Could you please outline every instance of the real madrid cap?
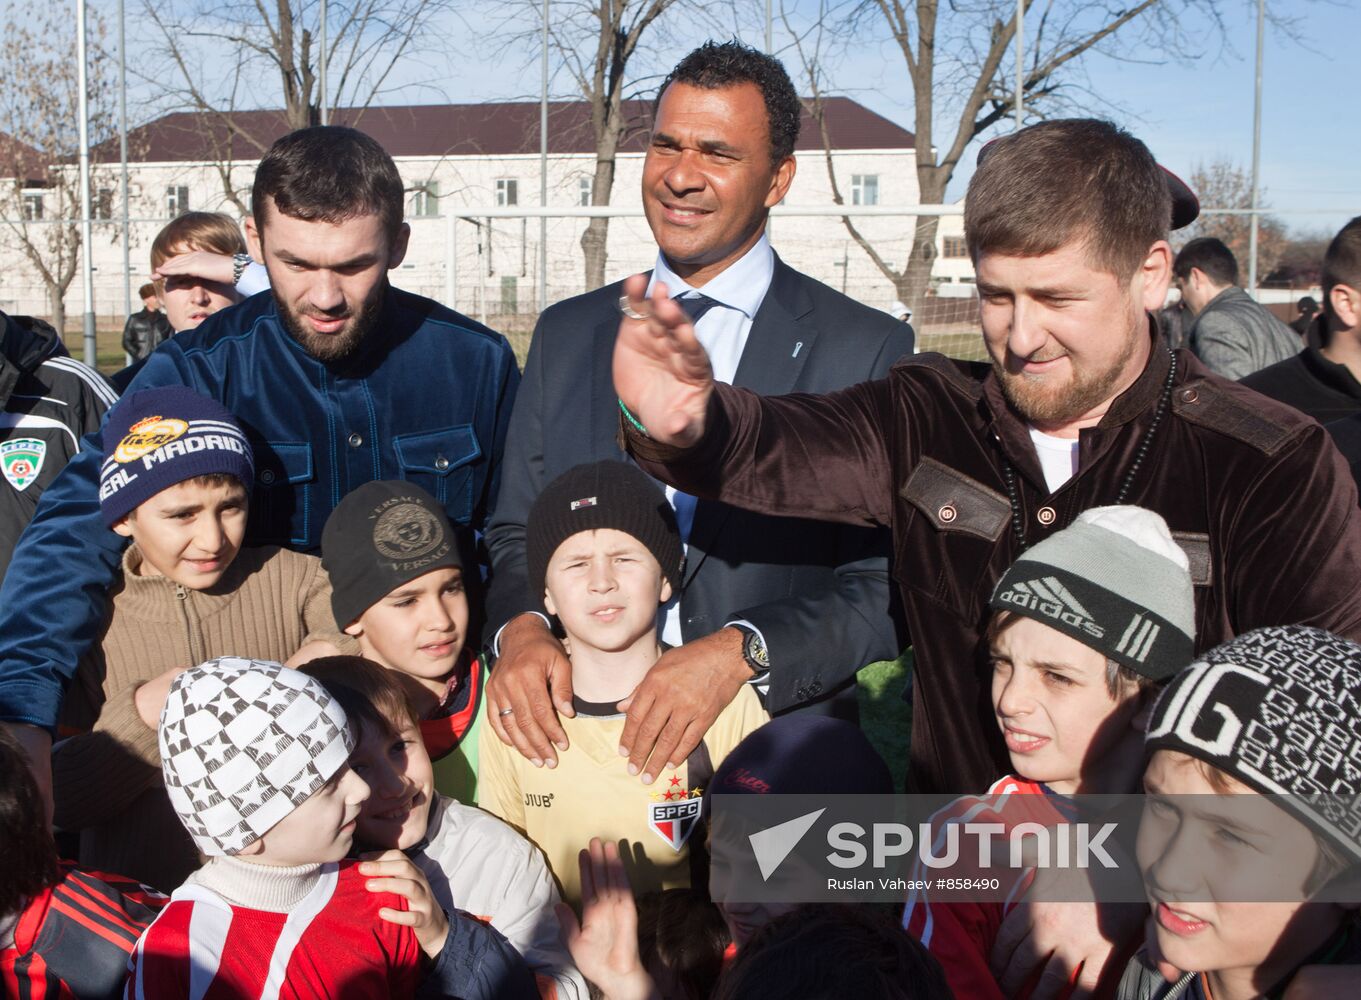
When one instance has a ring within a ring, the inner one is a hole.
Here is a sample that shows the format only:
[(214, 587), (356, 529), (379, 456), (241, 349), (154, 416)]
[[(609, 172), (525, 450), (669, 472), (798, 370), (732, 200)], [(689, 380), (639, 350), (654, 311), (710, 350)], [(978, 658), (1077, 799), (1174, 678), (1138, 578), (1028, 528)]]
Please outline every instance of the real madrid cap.
[(346, 766), (354, 741), (343, 708), (316, 679), (274, 662), (222, 656), (185, 671), (172, 682), (157, 730), (162, 772), (170, 802), (200, 851), (208, 855), (234, 855), (266, 833)]
[(1168, 678), (1192, 661), (1194, 634), (1194, 600), (1188, 560), (1159, 514), (1133, 505), (1097, 507), (1081, 513), (1073, 524), (1028, 549), (1002, 576), (989, 603), (992, 609), (1029, 617), (1068, 635), (1143, 676), (1157, 681)]
[(332, 608), (338, 627), (344, 629), (390, 592), (413, 579), (439, 568), (464, 567), (458, 542), (442, 506), (426, 490), (405, 481), (371, 481), (348, 493), (330, 514), (322, 533), (322, 562), (332, 585)]
[(253, 453), (238, 422), (221, 404), (181, 385), (140, 390), (124, 397), (112, 408), (101, 432), (104, 456), (101, 468), (99, 496), (103, 518), (109, 527), (158, 493), (199, 475), (224, 474), (237, 478), (249, 493), (254, 481)]
[(543, 599), (548, 564), (562, 542), (579, 532), (603, 528), (619, 530), (639, 540), (657, 560), (674, 593), (679, 593), (684, 552), (674, 511), (661, 488), (636, 466), (624, 461), (608, 460), (574, 466), (548, 484), (532, 504), (526, 523), (526, 554), (529, 586), (535, 599)]

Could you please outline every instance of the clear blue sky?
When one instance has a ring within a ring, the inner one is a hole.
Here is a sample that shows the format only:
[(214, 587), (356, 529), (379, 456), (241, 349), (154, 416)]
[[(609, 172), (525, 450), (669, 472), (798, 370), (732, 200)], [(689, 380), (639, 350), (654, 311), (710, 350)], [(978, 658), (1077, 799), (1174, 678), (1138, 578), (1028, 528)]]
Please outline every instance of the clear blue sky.
[[(1361, 62), (1361, 4), (1353, 0), (1273, 0), (1274, 11), (1298, 22), (1302, 41), (1287, 40), (1269, 24), (1265, 51), (1262, 176), (1268, 206), (1293, 229), (1334, 231), (1361, 210), (1361, 114), (1357, 107), (1357, 67)], [(1226, 158), (1246, 169), (1251, 163), (1256, 4), (1251, 0), (1218, 0), (1226, 36), (1221, 39), (1211, 25), (1192, 16), (1181, 23), (1203, 54), (1190, 62), (1162, 61), (1154, 50), (1134, 53), (1146, 62), (1131, 64), (1092, 53), (1084, 63), (1092, 110), (1126, 125), (1145, 140), (1165, 165), (1185, 177), (1199, 164)], [(492, 41), (505, 38), (505, 24), (478, 8), (470, 9), (468, 24), (438, 35), (449, 38), (447, 69), (428, 58), (407, 61), (393, 82), (425, 81), (435, 86), (400, 89), (388, 101), (482, 100), (538, 97), (538, 39), (510, 43), (506, 52)], [(851, 96), (905, 127), (912, 128), (911, 96), (900, 53), (890, 44), (861, 46), (835, 69), (833, 90)], [(736, 28), (747, 43), (762, 45), (761, 0), (737, 0), (711, 28), (696, 24), (671, 39), (649, 69), (662, 70), (707, 33), (729, 38)], [(969, 171), (960, 169), (949, 196), (962, 195)], [(570, 92), (570, 81), (558, 73), (553, 90), (560, 96)], [(777, 49), (789, 41), (778, 23), (779, 0), (775, 0)], [(800, 10), (816, 11), (816, 0), (794, 0)], [(798, 76), (797, 56), (784, 55), (792, 75)], [(527, 16), (521, 23), (528, 32), (538, 28)]]

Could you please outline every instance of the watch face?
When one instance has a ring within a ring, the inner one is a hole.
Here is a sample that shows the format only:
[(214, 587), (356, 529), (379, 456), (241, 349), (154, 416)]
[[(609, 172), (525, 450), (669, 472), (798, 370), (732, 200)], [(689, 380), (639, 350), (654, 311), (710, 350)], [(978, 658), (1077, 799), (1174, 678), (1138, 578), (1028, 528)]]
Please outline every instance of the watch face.
[(761, 636), (754, 632), (748, 632), (745, 639), (744, 652), (745, 658), (752, 664), (762, 670), (769, 670), (769, 656), (767, 648)]

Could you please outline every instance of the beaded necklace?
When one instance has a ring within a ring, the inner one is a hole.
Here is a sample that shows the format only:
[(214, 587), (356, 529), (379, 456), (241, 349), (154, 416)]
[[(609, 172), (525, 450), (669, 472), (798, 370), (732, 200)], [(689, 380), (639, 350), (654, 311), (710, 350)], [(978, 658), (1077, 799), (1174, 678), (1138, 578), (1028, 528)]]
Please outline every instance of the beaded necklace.
[[(1123, 504), (1145, 457), (1155, 434), (1167, 410), (1177, 370), (1177, 357), (1169, 350), (1170, 364), (1152, 421), (1144, 435), (1134, 459), (1123, 480), (1114, 502), (1118, 504)], [(1014, 470), (999, 448), (999, 452), (1010, 507), (1012, 532), (1021, 552), (1025, 551), (1028, 546)]]

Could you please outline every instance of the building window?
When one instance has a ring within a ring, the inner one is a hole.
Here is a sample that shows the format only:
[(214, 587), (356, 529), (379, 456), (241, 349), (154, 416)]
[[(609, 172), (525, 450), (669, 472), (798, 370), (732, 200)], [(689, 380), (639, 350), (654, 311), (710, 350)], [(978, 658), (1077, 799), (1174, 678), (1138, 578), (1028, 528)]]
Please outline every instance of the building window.
[(92, 218), (98, 220), (111, 220), (113, 215), (113, 201), (114, 193), (111, 188), (98, 188), (92, 202)]
[(593, 181), (591, 177), (583, 176), (578, 179), (578, 204), (582, 207), (589, 207), (592, 203)]
[(27, 221), (37, 221), (43, 219), (43, 194), (34, 192), (25, 192), (22, 197), (23, 218)]
[(168, 216), (173, 219), (189, 211), (189, 195), (187, 186), (167, 186), (166, 191), (166, 201)]
[(496, 203), (498, 207), (518, 206), (518, 181), (514, 179), (507, 179), (503, 178), (496, 181)]
[(963, 236), (944, 236), (942, 257), (949, 259), (959, 259), (968, 257), (967, 243)]
[(501, 313), (518, 313), (518, 299), (517, 278), (513, 276), (502, 276), (501, 281)]
[(439, 185), (434, 181), (430, 181), (419, 186), (413, 191), (409, 201), (409, 215), (416, 217), (429, 217), (438, 215)]
[(878, 175), (863, 175), (857, 174), (852, 176), (852, 205), (875, 205), (879, 204), (878, 191)]

